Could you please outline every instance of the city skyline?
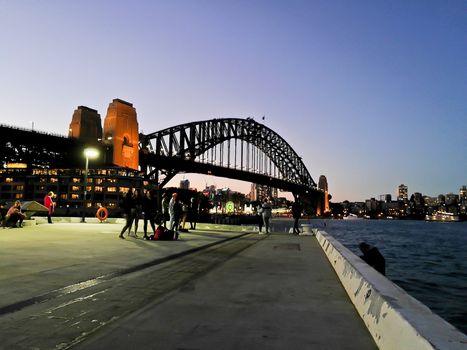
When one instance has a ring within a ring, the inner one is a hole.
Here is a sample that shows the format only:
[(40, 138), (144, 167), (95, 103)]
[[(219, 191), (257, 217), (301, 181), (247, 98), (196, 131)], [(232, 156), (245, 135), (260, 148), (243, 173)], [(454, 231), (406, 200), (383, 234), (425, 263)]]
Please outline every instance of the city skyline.
[[(322, 174), (326, 176), (333, 202), (360, 201), (386, 193), (394, 194), (398, 185), (405, 183), (411, 193), (418, 192), (433, 196), (457, 191), (466, 182), (467, 122), (466, 11), (463, 1), (438, 2), (426, 1), (379, 3), (359, 1), (348, 4), (335, 1), (292, 2), (268, 1), (232, 2), (222, 1), (142, 1), (135, 4), (128, 1), (101, 2), (83, 1), (78, 3), (51, 1), (39, 3), (21, 0), (0, 2), (0, 37), (2, 42), (0, 100), (3, 108), (0, 123), (66, 135), (73, 111), (81, 104), (95, 109), (103, 116), (110, 101), (115, 97), (131, 102), (136, 109), (141, 132), (147, 133), (187, 122), (223, 117), (254, 118), (282, 136), (301, 157), (316, 182)], [(206, 182), (248, 193), (249, 183), (200, 175), (182, 174), (198, 187)]]
[[(239, 188), (247, 184), (251, 187), (251, 183), (244, 182), (241, 184), (234, 184), (234, 188), (233, 188), (223, 183), (219, 186), (215, 181), (213, 182), (205, 181), (203, 185), (197, 186), (202, 183), (200, 182), (193, 183), (187, 174), (178, 174), (168, 183), (167, 187), (180, 187), (180, 182), (188, 180), (190, 189), (195, 189), (200, 192), (204, 189), (214, 185), (218, 189), (225, 188), (245, 194), (249, 193), (251, 189), (250, 188), (244, 192), (241, 189), (237, 190), (235, 188)], [(408, 198), (415, 193), (420, 193), (424, 196), (435, 198), (441, 195), (456, 194), (458, 195), (465, 185), (463, 184), (458, 186), (458, 188), (445, 193), (438, 193), (436, 194), (417, 191), (411, 192), (410, 190), (410, 186), (408, 186)], [(397, 200), (399, 186), (403, 185), (405, 184), (400, 184), (395, 186), (392, 192), (387, 191), (383, 191), (380, 193), (372, 195), (367, 198), (363, 198), (355, 201), (349, 200), (351, 202), (361, 202), (373, 198), (377, 198), (390, 194), (393, 200)], [(279, 191), (278, 197), (285, 197), (290, 200), (293, 200), (293, 196), (289, 193)], [(221, 179), (221, 178), (205, 175), (205, 179)], [(240, 180), (228, 179), (228, 181), (241, 182)], [(337, 203), (333, 198), (330, 202)]]

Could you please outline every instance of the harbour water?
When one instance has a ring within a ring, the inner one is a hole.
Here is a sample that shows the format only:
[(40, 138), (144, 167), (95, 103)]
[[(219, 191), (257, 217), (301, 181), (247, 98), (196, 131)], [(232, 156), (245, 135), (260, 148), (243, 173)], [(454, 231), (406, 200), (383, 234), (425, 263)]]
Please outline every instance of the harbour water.
[(464, 333), (467, 333), (467, 222), (451, 223), (444, 223), (417, 221), (389, 220), (311, 220), (312, 224), (323, 229), (337, 239), (355, 254), (361, 255), (358, 245), (362, 240), (377, 247), (386, 259), (386, 271), (387, 277), (410, 294)]

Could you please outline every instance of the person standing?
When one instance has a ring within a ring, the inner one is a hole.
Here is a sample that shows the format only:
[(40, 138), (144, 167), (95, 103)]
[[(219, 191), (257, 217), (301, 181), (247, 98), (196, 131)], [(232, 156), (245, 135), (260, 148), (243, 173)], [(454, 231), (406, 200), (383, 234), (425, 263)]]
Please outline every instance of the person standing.
[(134, 233), (135, 237), (139, 237), (137, 235), (138, 225), (139, 219), (142, 218), (142, 214), (143, 210), (142, 208), (143, 204), (143, 195), (140, 189), (135, 189), (133, 196), (134, 198), (134, 206), (135, 210), (133, 214), (134, 217), (135, 229)]
[(198, 216), (198, 210), (199, 210), (198, 206), (198, 202), (196, 197), (191, 197), (190, 202), (190, 214), (189, 212), (190, 218), (190, 229), (196, 229), (197, 220)]
[(178, 199), (178, 194), (173, 192), (172, 197), (172, 198), (169, 203), (169, 213), (170, 217), (169, 228), (174, 231), (178, 231), (179, 229), (179, 225), (181, 214), (181, 207), (180, 203)]
[(272, 206), (268, 199), (269, 198), (265, 198), (262, 205), (262, 216), (266, 232), (266, 234), (268, 234), (270, 229), (270, 220), (272, 216)]
[(153, 234), (156, 230), (155, 223), (155, 218), (157, 210), (157, 204), (155, 195), (153, 190), (149, 190), (143, 198), (142, 204), (142, 208), (144, 217), (144, 234), (143, 239), (149, 239), (147, 232), (148, 220), (151, 226)]
[(292, 215), (294, 219), (294, 223), (293, 232), (295, 234), (299, 234), (300, 232), (298, 224), (299, 224), (299, 220), (301, 216), (302, 208), (301, 204), (298, 199), (292, 204)]
[(184, 229), (185, 229), (186, 220), (187, 220), (189, 212), (189, 206), (185, 201), (180, 203), (182, 208), (181, 219), (181, 228)]
[(162, 213), (163, 219), (162, 217), (163, 227), (166, 228), (167, 228), (166, 223), (167, 219), (169, 219), (169, 199), (166, 192), (164, 192), (162, 196), (162, 201), (161, 205), (162, 209)]
[(50, 224), (53, 224), (51, 217), (54, 212), (55, 204), (55, 203), (53, 200), (54, 194), (51, 190), (44, 198), (44, 205), (48, 210), (47, 216), (49, 225)]
[(260, 204), (259, 202), (258, 206), (255, 207), (254, 212), (255, 210), (255, 215), (258, 226), (259, 234), (262, 234), (263, 221), (262, 214), (263, 211), (261, 202)]
[(134, 202), (133, 191), (131, 187), (126, 194), (124, 196), (121, 206), (123, 210), (125, 218), (126, 218), (126, 223), (120, 233), (119, 238), (124, 239), (124, 233), (128, 228), (128, 235), (129, 235), (134, 218), (134, 214), (136, 210)]

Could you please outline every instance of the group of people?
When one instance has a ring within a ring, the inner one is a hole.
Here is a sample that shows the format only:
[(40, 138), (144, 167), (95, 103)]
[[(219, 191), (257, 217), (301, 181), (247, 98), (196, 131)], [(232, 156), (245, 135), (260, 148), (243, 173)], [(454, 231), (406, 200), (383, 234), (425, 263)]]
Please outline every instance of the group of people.
[[(188, 217), (190, 220), (190, 229), (196, 229), (196, 224), (198, 207), (196, 198), (192, 197), (189, 204), (180, 202), (177, 192), (172, 194), (170, 200), (166, 192), (162, 197), (161, 207), (159, 209), (157, 195), (153, 190), (147, 190), (143, 193), (140, 189), (130, 189), (123, 198), (122, 207), (124, 214), (126, 218), (126, 222), (120, 233), (119, 237), (124, 239), (124, 233), (128, 231), (127, 235), (130, 236), (133, 223), (134, 223), (134, 237), (138, 237), (137, 235), (139, 219), (142, 218), (144, 221), (143, 229), (144, 233), (143, 239), (150, 239), (151, 235), (148, 235), (148, 221), (152, 229), (153, 234), (158, 230), (170, 230), (177, 233), (180, 229), (184, 230)], [(165, 224), (169, 219), (169, 225)], [(158, 227), (156, 230), (156, 223)]]
[[(10, 228), (19, 228), (23, 227), (23, 222), (26, 218), (26, 214), (22, 212), (22, 206), (20, 201), (16, 200), (12, 206), (8, 209), (6, 209), (6, 203), (0, 203), (0, 223), (3, 228), (9, 227)], [(55, 202), (53, 200), (54, 196), (54, 192), (48, 192), (44, 198), (44, 205), (47, 209), (47, 215), (49, 223), (53, 223), (51, 217), (54, 211), (55, 206)]]
[[(263, 229), (263, 225), (265, 228), (265, 232), (267, 235), (270, 231), (270, 222), (272, 215), (272, 206), (269, 198), (264, 198), (263, 200), (257, 208), (256, 211), (259, 234), (264, 234)], [(294, 219), (293, 234), (300, 234), (299, 225), (299, 220), (301, 217), (303, 208), (298, 198), (292, 205), (292, 216)]]
[(272, 205), (269, 199), (270, 198), (264, 198), (262, 203), (258, 206), (257, 210), (258, 222), (259, 234), (263, 234), (262, 228), (265, 227), (266, 234), (269, 234), (270, 230), (270, 220), (272, 216)]

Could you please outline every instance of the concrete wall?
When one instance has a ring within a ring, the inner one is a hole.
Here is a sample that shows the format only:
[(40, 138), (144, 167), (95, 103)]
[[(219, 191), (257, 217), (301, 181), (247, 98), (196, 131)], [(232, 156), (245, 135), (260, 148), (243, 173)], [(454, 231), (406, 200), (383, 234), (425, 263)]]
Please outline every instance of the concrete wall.
[(406, 349), (410, 350), (421, 349), (467, 349), (467, 337), (453, 326), (434, 313), (430, 309), (408, 294), (402, 289), (372, 268), (331, 236), (323, 231), (318, 231), (316, 237), (342, 283), (357, 311), (380, 349)]

